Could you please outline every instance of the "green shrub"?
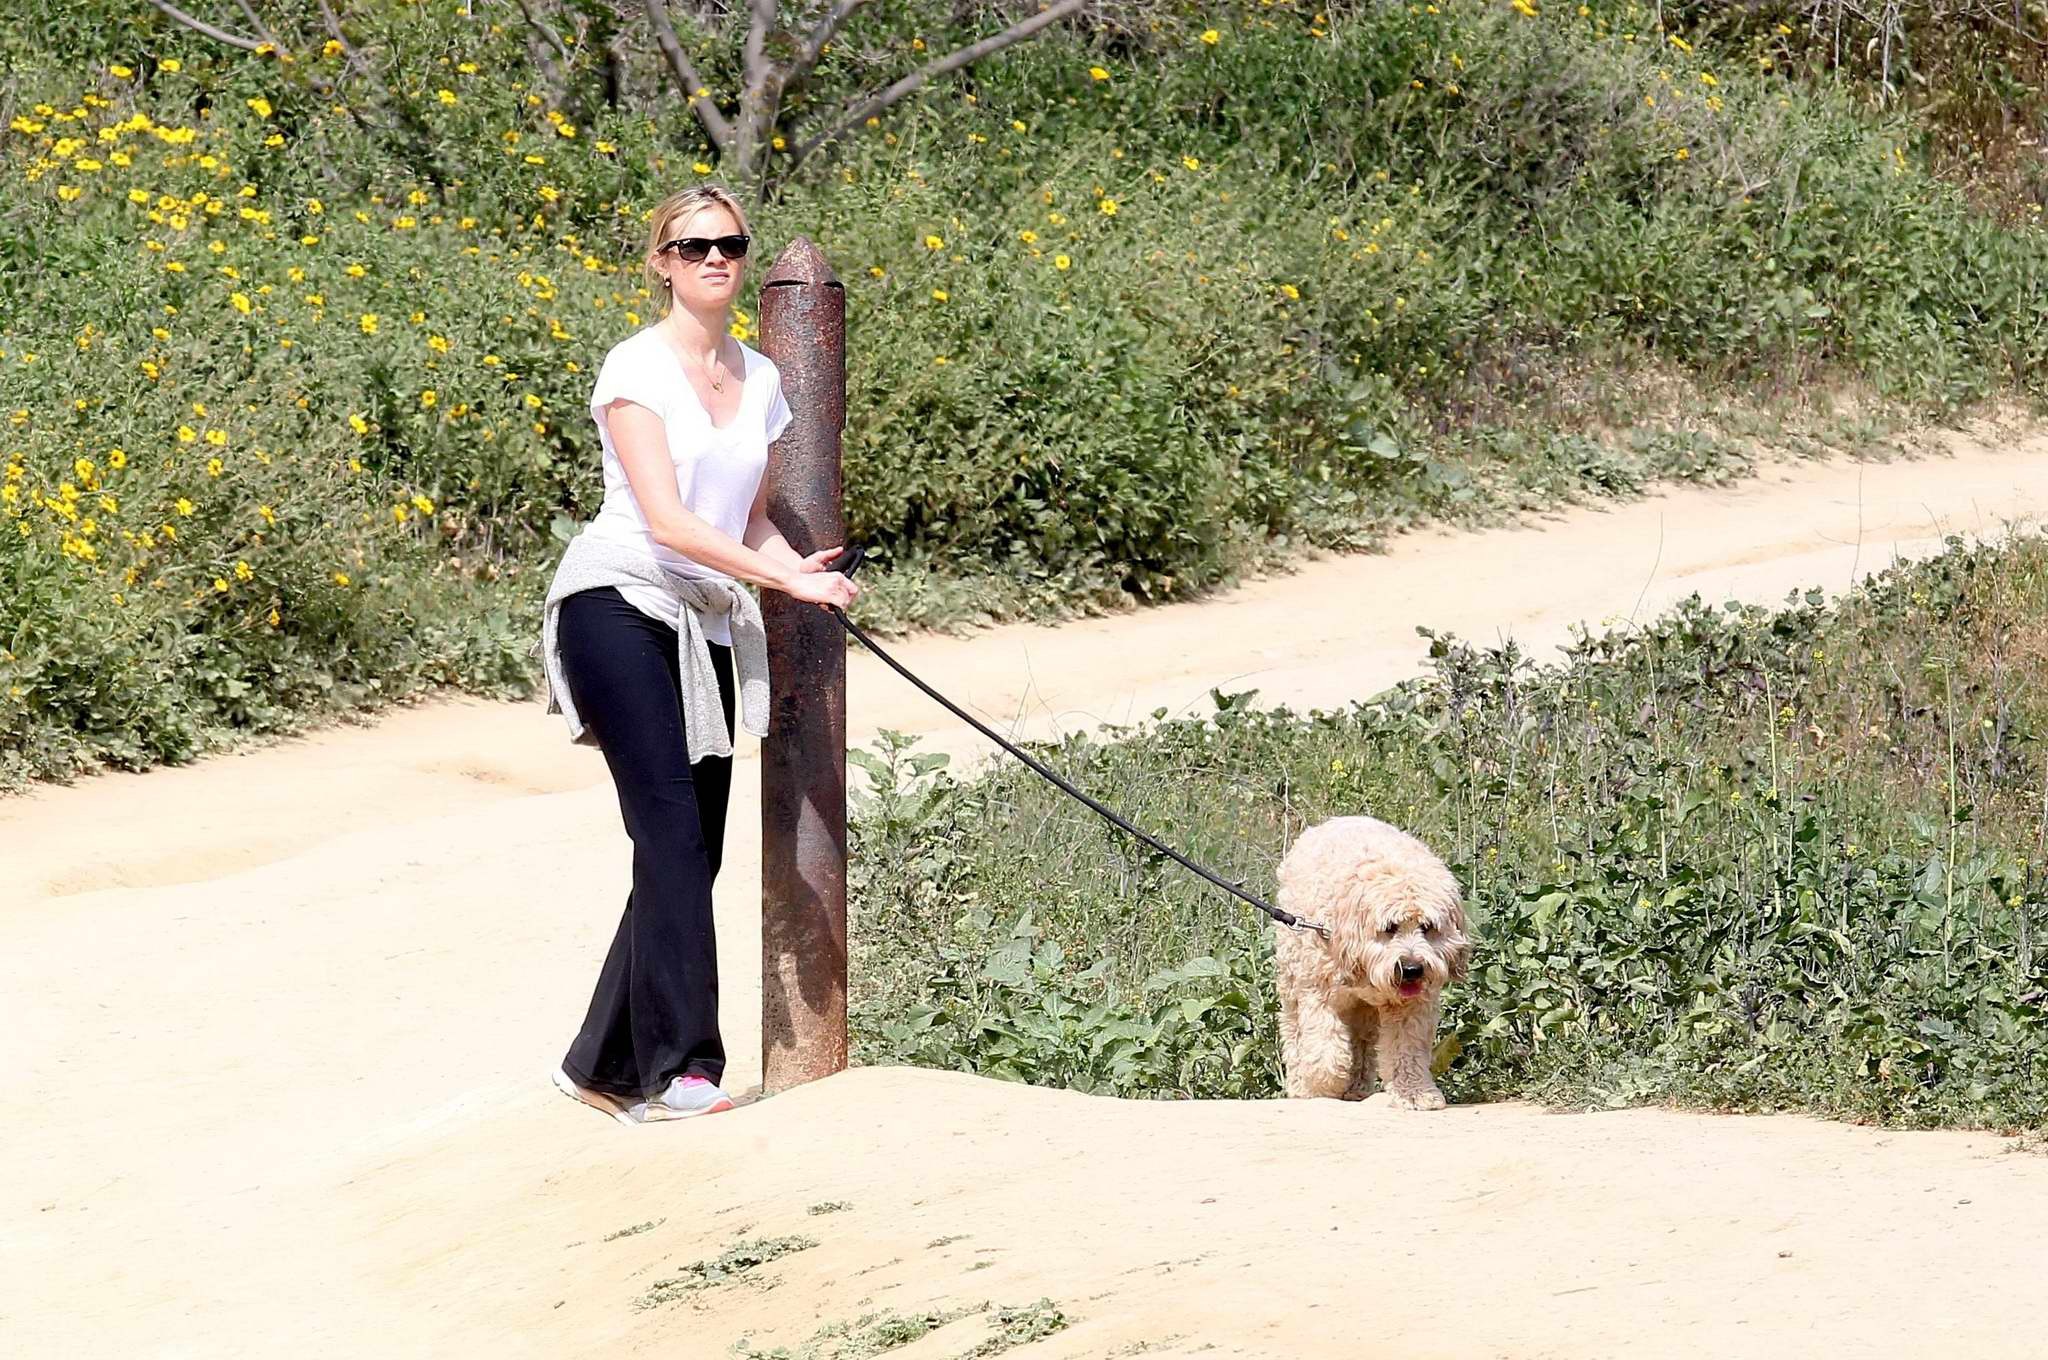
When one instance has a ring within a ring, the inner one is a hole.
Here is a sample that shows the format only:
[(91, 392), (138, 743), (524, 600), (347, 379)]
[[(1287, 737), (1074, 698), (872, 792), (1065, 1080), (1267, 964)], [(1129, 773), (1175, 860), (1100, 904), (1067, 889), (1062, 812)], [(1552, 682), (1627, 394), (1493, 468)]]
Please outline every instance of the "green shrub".
[[(1447, 992), (1439, 1062), (1453, 1100), (1522, 1096), (1583, 1105), (1662, 1100), (1737, 1108), (1797, 1108), (1905, 1124), (2037, 1125), (2048, 1100), (2048, 878), (2041, 858), (2048, 542), (2024, 538), (1886, 572), (1837, 607), (1797, 594), (1780, 610), (1690, 602), (1643, 629), (1581, 637), (1556, 664), (1433, 637), (1430, 674), (1340, 712), (1299, 715), (1223, 695), (1213, 719), (1171, 721), (1038, 747), (1041, 758), (1154, 834), (1264, 895), (1291, 836), (1328, 816), (1369, 812), (1410, 829), (1438, 849), (1466, 888), (1477, 942), (1470, 981)], [(863, 1062), (904, 1061), (1125, 1094), (1232, 1096), (1277, 1094), (1276, 1019), (1264, 918), (1139, 846), (1017, 765), (958, 783), (897, 739), (867, 759), (878, 785), (853, 822), (856, 1053)]]

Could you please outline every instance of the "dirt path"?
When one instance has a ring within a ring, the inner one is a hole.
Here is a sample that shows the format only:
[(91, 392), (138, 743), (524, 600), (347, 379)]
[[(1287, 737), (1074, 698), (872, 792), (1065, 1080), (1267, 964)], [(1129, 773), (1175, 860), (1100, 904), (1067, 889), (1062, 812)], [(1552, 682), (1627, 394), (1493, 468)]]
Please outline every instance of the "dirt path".
[[(125, 1348), (150, 1356), (311, 1355), (722, 1355), (743, 1335), (764, 1353), (873, 1310), (1052, 1301), (1076, 1321), (1024, 1355), (1461, 1356), (2038, 1354), (2048, 1307), (2038, 1287), (2048, 1163), (1987, 1135), (1886, 1133), (1797, 1119), (1725, 1119), (1654, 1111), (1567, 1117), (1506, 1105), (1400, 1117), (1378, 1103), (1126, 1104), (931, 1072), (860, 1070), (707, 1121), (625, 1130), (563, 1100), (545, 1082), (580, 1013), (627, 887), (628, 847), (599, 755), (573, 746), (541, 707), (449, 700), (183, 769), (103, 777), (0, 804), (0, 1036), (9, 1080), (0, 1089), (0, 1332), (11, 1355)], [(1546, 646), (1577, 621), (1650, 614), (1692, 590), (1773, 602), (1797, 586), (1837, 588), (1893, 559), (2048, 508), (2048, 438), (1993, 447), (1957, 439), (1950, 459), (1893, 465), (1797, 465), (1729, 490), (1690, 490), (1509, 532), (1411, 535), (1383, 556), (1325, 560), (1215, 600), (1106, 620), (907, 641), (891, 650), (928, 680), (1002, 727), (1032, 734), (1209, 708), (1208, 688), (1259, 689), (1260, 702), (1335, 708), (1419, 669), (1417, 625)], [(737, 1089), (758, 1080), (758, 763), (743, 745), (721, 905), (722, 1006)], [(987, 745), (869, 656), (849, 659), (853, 740), (893, 727), (966, 757)], [(817, 1240), (735, 1282), (649, 1312), (632, 1301), (746, 1234)], [(959, 1355), (987, 1334), (979, 1313), (890, 1354), (910, 1360)]]

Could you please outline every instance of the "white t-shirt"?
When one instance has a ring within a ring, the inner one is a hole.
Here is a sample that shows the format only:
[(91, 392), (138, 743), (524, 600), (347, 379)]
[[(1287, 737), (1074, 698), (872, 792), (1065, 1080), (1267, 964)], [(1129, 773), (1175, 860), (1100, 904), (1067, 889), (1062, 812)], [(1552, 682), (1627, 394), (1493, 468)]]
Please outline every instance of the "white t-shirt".
[[(737, 541), (742, 538), (766, 467), (768, 445), (780, 436), (792, 418), (775, 363), (741, 341), (745, 365), (741, 402), (730, 425), (717, 428), (685, 375), (679, 358), (654, 324), (625, 337), (608, 351), (594, 384), (589, 404), (602, 444), (605, 496), (599, 512), (582, 532), (636, 547), (684, 576), (701, 577), (722, 574), (656, 543), (618, 455), (606, 420), (606, 405), (621, 396), (654, 411), (663, 421), (682, 505)], [(674, 625), (674, 601), (654, 586), (617, 586), (625, 599), (652, 616)], [(730, 646), (730, 629), (723, 616), (705, 619), (706, 638)]]

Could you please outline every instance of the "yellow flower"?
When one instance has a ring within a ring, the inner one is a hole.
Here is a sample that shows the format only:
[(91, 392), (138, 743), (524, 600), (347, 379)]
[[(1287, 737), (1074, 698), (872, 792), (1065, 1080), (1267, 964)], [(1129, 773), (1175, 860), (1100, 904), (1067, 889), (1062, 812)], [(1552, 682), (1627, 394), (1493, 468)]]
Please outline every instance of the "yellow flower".
[(217, 478), (221, 475), (224, 469), (223, 461), (217, 457), (209, 459), (206, 465), (206, 470), (209, 476)]
[(1088, 73), (1092, 79), (1099, 82), (1110, 80), (1110, 73), (1100, 66), (1091, 66)]
[(1027, 244), (1032, 244), (1036, 242), (1038, 238), (1036, 233), (1028, 228), (1019, 233), (1019, 239)]
[(178, 514), (186, 516), (193, 514), (196, 507), (187, 498), (179, 497), (175, 503), (175, 508)]
[(1538, 9), (1527, 0), (1513, 0), (1513, 8), (1526, 17), (1537, 17), (1539, 13)]
[(1668, 37), (1671, 45), (1682, 51), (1690, 53), (1694, 50), (1689, 43), (1677, 34), (1673, 34)]
[(127, 460), (125, 452), (120, 448), (111, 449), (108, 455), (108, 466), (116, 471), (125, 467)]
[(246, 581), (253, 577), (253, 570), (246, 560), (238, 560), (235, 565), (234, 570), (237, 579)]
[(1057, 269), (1063, 271), (1069, 269), (1071, 262), (1069, 256), (1063, 253), (1055, 256), (1054, 263)]
[(108, 71), (115, 77), (121, 79), (129, 79), (134, 73), (132, 69), (124, 65), (109, 65)]
[(359, 278), (364, 277), (367, 271), (364, 266), (358, 263), (352, 263), (346, 267), (344, 272), (349, 276), (353, 278)]
[(423, 494), (416, 494), (412, 498), (411, 504), (421, 513), (432, 513), (434, 506), (433, 501)]
[(1689, 158), (1689, 149), (1685, 147), (1679, 147), (1674, 153), (1674, 158), (1681, 161)]
[(351, 413), (348, 419), (351, 427), (359, 435), (368, 433), (369, 427), (367, 423), (361, 415), (356, 413)]
[(274, 605), (269, 612), (268, 617), (269, 624), (273, 627), (279, 626), (281, 622), (281, 617), (279, 612)]
[(934, 289), (931, 294), (932, 298), (937, 301), (943, 302), (948, 300), (949, 295), (945, 289)]
[(449, 341), (443, 336), (437, 334), (428, 336), (427, 345), (437, 353), (447, 353), (449, 349)]
[(392, 513), (396, 523), (402, 525), (408, 520), (408, 513), (406, 507), (402, 505), (392, 506)]
[(193, 443), (198, 437), (198, 433), (189, 426), (180, 424), (175, 435), (180, 443)]
[(376, 314), (366, 314), (359, 316), (359, 327), (364, 334), (376, 334), (378, 329), (378, 318)]
[(182, 70), (182, 63), (180, 59), (174, 58), (167, 58), (160, 62), (161, 69), (172, 72), (176, 72)]
[(224, 446), (227, 441), (226, 432), (218, 429), (209, 429), (204, 436), (205, 442), (216, 447)]
[(226, 593), (230, 588), (228, 583), (224, 578), (216, 577), (213, 582), (214, 587), (217, 593)]
[(1205, 44), (1214, 45), (1220, 42), (1220, 34), (1218, 30), (1212, 28), (1204, 31), (1200, 36), (1200, 40)]
[(423, 408), (432, 409), (436, 404), (438, 399), (437, 392), (433, 389), (425, 389), (419, 395), (420, 404)]
[(1291, 284), (1281, 284), (1280, 291), (1291, 300), (1298, 300), (1300, 296), (1297, 287)]
[(924, 243), (927, 248), (933, 250), (938, 250), (943, 248), (945, 243), (940, 236), (927, 234), (924, 239)]
[(186, 267), (182, 262), (174, 260), (166, 262), (165, 266), (166, 272), (186, 272)]
[(350, 578), (346, 573), (337, 571), (333, 574), (333, 578), (337, 585), (347, 587), (350, 583)]
[(248, 106), (261, 117), (267, 119), (272, 116), (273, 107), (263, 96), (256, 96), (245, 101)]
[(328, 39), (321, 49), (322, 56), (330, 59), (341, 54), (344, 49), (342, 43), (335, 39)]
[(1115, 200), (1108, 198), (1103, 198), (1098, 206), (1101, 213), (1112, 216), (1116, 214), (1118, 206)]
[(1198, 158), (1191, 156), (1184, 156), (1181, 162), (1186, 169), (1190, 171), (1194, 171), (1198, 169), (1200, 164)]
[(458, 97), (453, 91), (444, 88), (436, 90), (436, 97), (441, 104), (452, 105), (458, 103)]
[(531, 409), (538, 409), (543, 403), (541, 398), (536, 394), (530, 392), (523, 395), (523, 400), (525, 405)]

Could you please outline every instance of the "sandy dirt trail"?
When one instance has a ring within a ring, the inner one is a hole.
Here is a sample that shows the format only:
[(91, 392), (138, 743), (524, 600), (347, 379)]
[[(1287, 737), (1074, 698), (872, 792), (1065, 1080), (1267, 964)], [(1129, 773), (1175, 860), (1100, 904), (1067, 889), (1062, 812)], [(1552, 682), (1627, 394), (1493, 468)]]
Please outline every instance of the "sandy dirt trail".
[[(1403, 1116), (1371, 1102), (1123, 1103), (902, 1068), (856, 1070), (709, 1120), (625, 1129), (563, 1099), (546, 1082), (581, 1013), (628, 888), (629, 849), (603, 763), (540, 708), (451, 698), (180, 769), (100, 777), (0, 803), (0, 1129), (0, 1353), (41, 1357), (113, 1350), (153, 1356), (727, 1355), (743, 1336), (764, 1353), (873, 1310), (1053, 1301), (1076, 1321), (1020, 1353), (1051, 1358), (1121, 1355), (1368, 1356), (2041, 1355), (2048, 1161), (1989, 1135), (1888, 1133), (1794, 1118), (1746, 1119), (1647, 1111), (1563, 1116), (1508, 1104)], [(1417, 626), (1553, 646), (1577, 623), (1649, 615), (1690, 592), (1774, 602), (1795, 587), (1839, 588), (1893, 560), (2048, 509), (2048, 438), (1955, 438), (1931, 461), (1786, 465), (1732, 489), (1688, 489), (1496, 533), (1414, 533), (1383, 555), (1320, 560), (1207, 601), (1109, 619), (906, 640), (893, 653), (995, 727), (1032, 736), (1209, 708), (1208, 689), (1258, 689), (1259, 703), (1334, 709), (1421, 669)], [(758, 758), (743, 737), (720, 901), (721, 1002), (736, 1091), (758, 1082)], [(849, 660), (852, 740), (892, 727), (967, 760), (989, 745), (857, 648)], [(645, 1311), (634, 1300), (746, 1234), (816, 1239), (739, 1282)], [(960, 1355), (988, 1334), (978, 1313), (890, 1354), (911, 1360)]]

